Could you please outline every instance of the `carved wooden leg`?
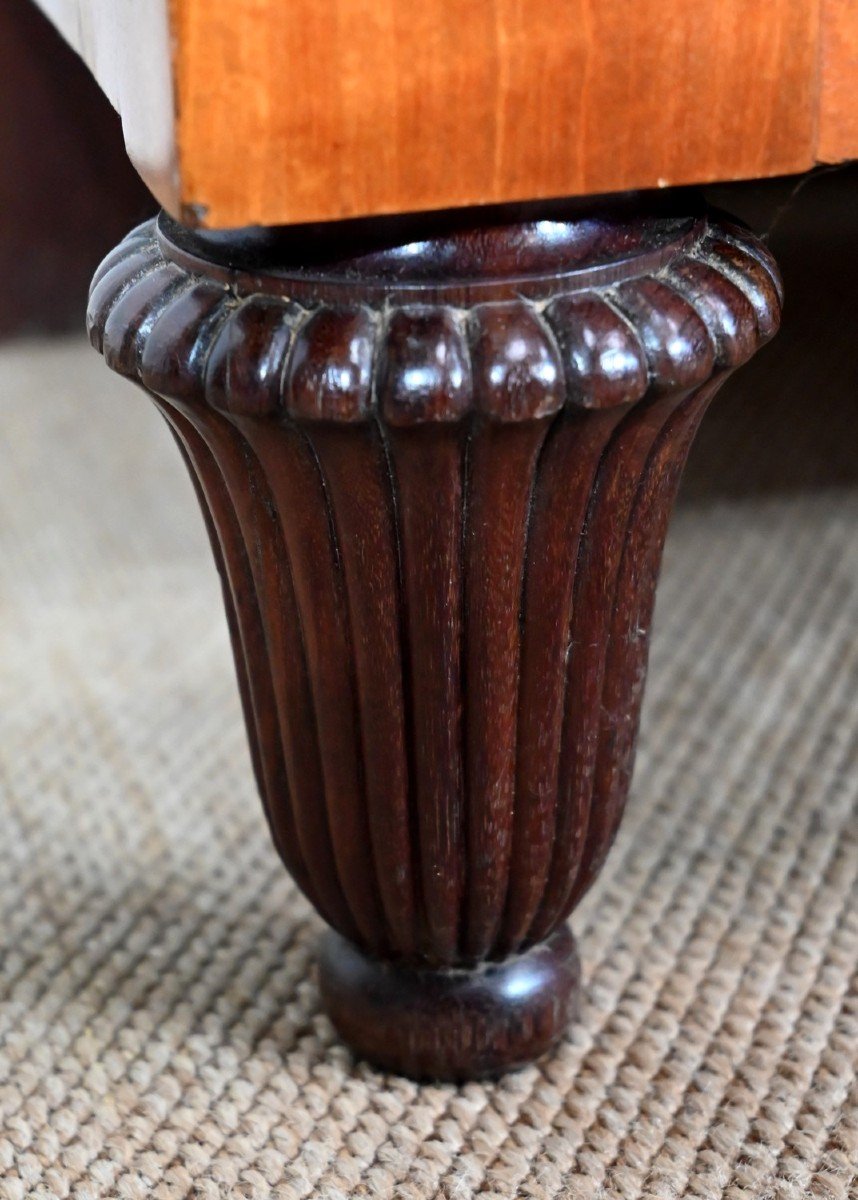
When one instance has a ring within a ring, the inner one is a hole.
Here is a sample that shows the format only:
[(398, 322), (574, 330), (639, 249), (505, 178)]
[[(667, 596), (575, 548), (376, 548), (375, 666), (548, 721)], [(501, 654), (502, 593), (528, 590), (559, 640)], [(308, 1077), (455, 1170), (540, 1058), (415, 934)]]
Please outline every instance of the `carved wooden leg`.
[(360, 223), (348, 251), (340, 229), (195, 235), (165, 218), (135, 230), (102, 265), (92, 287), (89, 322), (92, 340), (115, 370), (143, 384), (170, 422), (198, 488), (222, 579), (257, 779), (276, 846), (299, 885), (333, 929), (321, 952), (321, 988), (328, 1011), (348, 1042), (378, 1064), (418, 1076), (464, 1078), (519, 1065), (548, 1048), (562, 1032), (575, 1006), (579, 964), (565, 920), (595, 878), (617, 831), (631, 774), (655, 584), (669, 512), (692, 437), (719, 383), (777, 330), (778, 272), (765, 250), (743, 230), (702, 216), (678, 217), (614, 212), (475, 229), (425, 219), (430, 241)]

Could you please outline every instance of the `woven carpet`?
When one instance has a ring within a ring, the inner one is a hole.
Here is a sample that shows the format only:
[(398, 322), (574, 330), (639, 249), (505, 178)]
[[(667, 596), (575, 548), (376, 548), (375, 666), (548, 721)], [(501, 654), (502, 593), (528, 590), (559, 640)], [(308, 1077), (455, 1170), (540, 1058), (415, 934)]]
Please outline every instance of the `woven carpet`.
[[(214, 571), (189, 483), (156, 412), (79, 341), (17, 345), (0, 349), (0, 806), (0, 1198), (398, 1198), (756, 1198), (837, 1200), (858, 1194), (858, 819), (858, 381), (848, 319), (841, 321), (844, 350), (822, 365), (801, 339), (831, 337), (831, 312), (855, 313), (847, 279), (838, 298), (795, 306), (795, 323), (717, 401), (693, 457), (667, 547), (634, 795), (618, 842), (601, 878), (574, 918), (586, 975), (581, 1018), (551, 1058), (491, 1085), (421, 1086), (353, 1062), (320, 1011), (311, 955), (321, 925), (286, 877), (269, 844), (251, 776)], [(791, 280), (799, 295), (843, 251), (817, 227), (813, 268)]]

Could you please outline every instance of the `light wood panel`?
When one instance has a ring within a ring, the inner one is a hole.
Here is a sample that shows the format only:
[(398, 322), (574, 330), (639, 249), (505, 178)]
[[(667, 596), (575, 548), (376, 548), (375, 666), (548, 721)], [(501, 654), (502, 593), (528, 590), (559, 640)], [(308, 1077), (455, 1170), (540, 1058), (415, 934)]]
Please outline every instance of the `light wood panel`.
[(186, 220), (215, 227), (254, 223), (273, 224), (782, 174), (804, 170), (819, 160), (858, 156), (857, 0), (434, 0), (173, 0), (168, 0), (173, 70), (166, 71), (167, 0), (39, 0), (74, 35), (74, 24), (108, 30), (107, 53), (87, 58), (122, 112), (132, 158), (162, 202)]
[(817, 154), (822, 161), (833, 161), (858, 156), (858, 3), (854, 0), (823, 0), (823, 19), (821, 45), (821, 84)]
[(737, 177), (798, 171), (812, 160), (818, 20), (817, 4), (797, 0), (698, 0), (487, 0), (235, 0), (214, 7), (208, 0), (174, 0), (182, 193), (207, 223), (298, 221)]

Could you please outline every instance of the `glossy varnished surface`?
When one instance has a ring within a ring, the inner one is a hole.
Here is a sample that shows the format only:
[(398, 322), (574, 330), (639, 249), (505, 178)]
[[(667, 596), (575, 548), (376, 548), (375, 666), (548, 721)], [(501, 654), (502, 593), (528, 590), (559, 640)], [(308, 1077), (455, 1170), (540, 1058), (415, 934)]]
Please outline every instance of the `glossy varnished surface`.
[(498, 963), (484, 963), (478, 968), (440, 972), (406, 964), (378, 962), (332, 932), (322, 942), (319, 965), (320, 986), (323, 1003), (339, 1033), (356, 1052), (378, 1066), (417, 1078), (463, 1080), (490, 1076), (525, 1065), (549, 1049), (575, 1016), (581, 968), (573, 939), (567, 927), (561, 927), (551, 938), (531, 950)]
[(188, 269), (222, 280), (244, 295), (259, 292), (315, 302), (441, 300), (450, 304), (556, 293), (560, 284), (576, 289), (657, 270), (702, 234), (702, 216), (693, 214), (700, 202), (694, 194), (678, 192), (663, 196), (630, 194), (603, 204), (595, 217), (591, 203), (569, 200), (547, 204), (503, 205), (489, 208), (306, 225), (253, 227), (225, 232), (194, 231), (162, 214), (159, 223), (159, 241), (164, 257)]
[[(327, 951), (323, 975), (334, 1018), (362, 1051), (405, 1070), (458, 1075), (509, 1065), (545, 1047), (562, 1022), (538, 989), (529, 994), (529, 1035), (513, 1032), (503, 992), (479, 991), (484, 1035), (474, 1034), (465, 1000), (459, 1030), (443, 1026), (489, 962), (503, 963), (552, 937), (597, 875), (621, 820), (631, 773), (656, 578), (671, 504), (691, 440), (715, 390), (778, 327), (778, 273), (764, 249), (742, 229), (707, 218), (624, 218), (616, 215), (453, 232), (400, 245), (357, 244), (350, 259), (336, 246), (304, 268), (286, 259), (287, 236), (266, 267), (254, 242), (236, 240), (225, 265), (207, 261), (215, 243), (149, 224), (131, 234), (96, 275), (90, 302), (90, 336), (113, 368), (148, 387), (176, 433), (199, 490), (222, 575), (257, 777), (275, 841), (289, 869), (328, 922), (358, 950)], [(426, 997), (420, 1012), (440, 1030), (419, 1040), (407, 1015), (418, 974)], [(381, 1013), (389, 1002), (402, 1026), (386, 1052)], [(572, 989), (571, 943), (551, 968)]]

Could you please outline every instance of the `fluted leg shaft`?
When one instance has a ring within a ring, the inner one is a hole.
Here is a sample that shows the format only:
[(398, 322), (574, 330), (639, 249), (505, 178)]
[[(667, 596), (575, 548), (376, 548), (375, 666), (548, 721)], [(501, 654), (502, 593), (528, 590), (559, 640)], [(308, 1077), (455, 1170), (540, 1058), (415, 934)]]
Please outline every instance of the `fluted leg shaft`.
[(720, 382), (776, 331), (780, 301), (777, 268), (748, 232), (706, 218), (630, 212), (615, 212), (475, 230), (466, 224), (423, 241), (391, 237), (336, 260), (314, 241), (309, 266), (289, 231), (215, 239), (192, 234), (164, 218), (131, 233), (95, 275), (90, 306), (91, 337), (113, 368), (143, 384), (169, 421), (196, 484), (221, 576), (257, 781), (275, 844), (295, 880), (333, 929), (320, 955), (320, 987), (330, 1015), (352, 1046), (383, 1066), (422, 1076), (463, 1078), (519, 1065), (552, 1045), (574, 1011), (579, 975), (575, 946), (564, 922), (599, 872), (621, 821), (632, 770), (656, 581), (670, 511), (693, 435)]

